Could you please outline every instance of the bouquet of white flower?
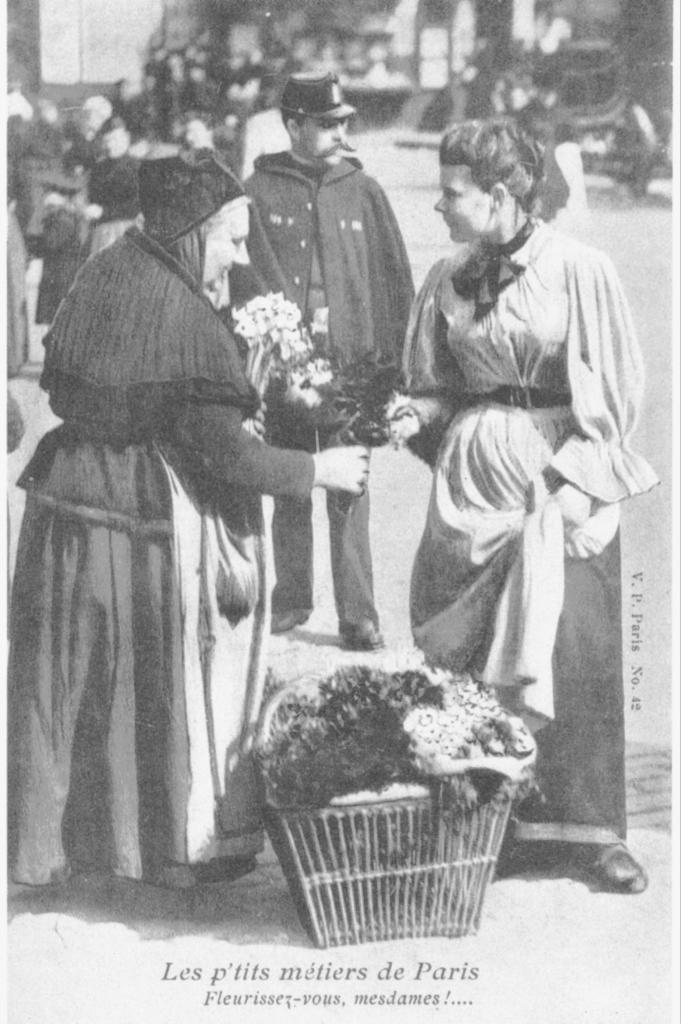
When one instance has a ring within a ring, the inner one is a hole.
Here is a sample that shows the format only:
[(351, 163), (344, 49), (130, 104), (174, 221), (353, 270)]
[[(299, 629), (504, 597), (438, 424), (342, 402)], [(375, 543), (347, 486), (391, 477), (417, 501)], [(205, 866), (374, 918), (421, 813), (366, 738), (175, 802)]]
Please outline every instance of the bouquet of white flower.
[[(350, 366), (341, 366), (327, 356), (328, 344), (327, 310), (317, 310), (311, 326), (314, 341), (303, 323), (300, 309), (280, 293), (258, 296), (232, 314), (234, 330), (246, 347), (246, 374), (262, 399), (271, 381), (278, 380), (281, 386), (279, 393), (285, 404), (298, 409), (297, 413), (313, 427), (335, 433), (339, 443), (377, 446), (388, 442), (388, 429), (384, 414), (385, 403), (399, 380), (399, 370), (390, 362), (385, 363), (371, 355), (358, 357)], [(267, 399), (277, 402), (276, 392)]]
[(301, 312), (296, 304), (285, 299), (282, 293), (271, 293), (265, 296), (257, 296), (241, 308), (233, 312), (234, 330), (247, 346), (246, 375), (262, 399), (273, 376), (289, 377), (293, 372), (301, 372), (313, 355), (313, 346), (306, 328), (302, 324)]

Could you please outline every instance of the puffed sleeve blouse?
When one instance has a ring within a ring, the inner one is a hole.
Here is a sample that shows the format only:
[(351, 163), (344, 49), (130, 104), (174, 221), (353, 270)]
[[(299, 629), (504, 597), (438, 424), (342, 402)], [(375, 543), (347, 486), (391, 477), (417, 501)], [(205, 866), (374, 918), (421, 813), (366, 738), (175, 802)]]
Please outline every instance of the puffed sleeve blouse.
[[(412, 309), (404, 353), (404, 369), (410, 394), (442, 395), (465, 404), (467, 395), (481, 396), (504, 384), (555, 391), (569, 396), (572, 418), (570, 428), (553, 454), (551, 466), (560, 476), (602, 503), (613, 503), (650, 489), (659, 481), (645, 459), (633, 450), (631, 440), (637, 424), (643, 393), (644, 377), (642, 361), (628, 304), (611, 260), (599, 251), (555, 232), (540, 222), (523, 247), (511, 257), (509, 267), (516, 280), (501, 292), (494, 308), (476, 320), (473, 301), (461, 298), (454, 286), (455, 262), (446, 259), (433, 266)], [(437, 329), (444, 317), (445, 330)]]
[[(540, 223), (498, 271), (502, 288), (494, 302), (485, 302), (481, 283), (468, 299), (462, 296), (462, 270), (446, 259), (432, 269), (413, 308), (403, 364), (411, 394), (437, 396), (456, 410), (440, 446), (424, 533), (413, 566), (410, 601), (413, 636), (432, 662), (461, 671), (475, 670), (477, 679), (516, 694), (520, 707), (544, 720), (554, 718), (552, 653), (563, 602), (565, 558), (589, 559), (602, 553), (617, 532), (620, 500), (648, 490), (657, 482), (654, 471), (630, 444), (642, 400), (643, 370), (629, 310), (612, 262), (597, 251), (566, 238)], [(579, 527), (564, 524), (557, 503), (546, 500), (547, 469), (594, 498), (590, 517)], [(525, 401), (512, 403), (520, 392)]]

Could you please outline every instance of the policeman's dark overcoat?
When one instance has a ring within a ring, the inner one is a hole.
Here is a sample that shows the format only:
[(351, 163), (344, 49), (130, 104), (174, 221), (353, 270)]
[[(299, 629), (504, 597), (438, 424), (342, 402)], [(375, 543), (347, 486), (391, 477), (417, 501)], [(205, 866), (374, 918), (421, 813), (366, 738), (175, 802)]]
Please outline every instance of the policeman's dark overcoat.
[[(384, 359), (399, 361), (414, 292), (411, 271), (402, 236), (390, 204), (378, 183), (362, 171), (360, 161), (345, 159), (327, 170), (318, 182), (308, 179), (294, 164), (289, 153), (260, 156), (246, 187), (255, 205), (286, 284), (286, 295), (305, 311), (315, 233), (329, 311), (329, 351), (343, 364), (372, 352)], [(272, 280), (271, 287), (278, 287), (278, 280)]]

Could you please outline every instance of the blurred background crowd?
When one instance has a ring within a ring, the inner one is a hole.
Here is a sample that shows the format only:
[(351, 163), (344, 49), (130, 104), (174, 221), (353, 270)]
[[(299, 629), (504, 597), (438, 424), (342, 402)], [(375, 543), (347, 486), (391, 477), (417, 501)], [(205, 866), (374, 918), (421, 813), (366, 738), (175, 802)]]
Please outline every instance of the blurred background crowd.
[(8, 158), (10, 374), (27, 362), (26, 306), (22, 283), (30, 260), (42, 262), (35, 321), (48, 324), (84, 258), (116, 239), (138, 216), (136, 177), (138, 161), (185, 149), (211, 148), (241, 176), (247, 177), (258, 154), (287, 148), (288, 139), (276, 108), (284, 78), (293, 71), (338, 72), (348, 100), (358, 109), (354, 130), (381, 127), (416, 145), (462, 118), (513, 115), (542, 136), (551, 154), (560, 145), (572, 146), (588, 169), (608, 173), (642, 196), (652, 175), (670, 173), (672, 5), (665, 0), (379, 0), (281, 0), (268, 4), (255, 0), (121, 0), (84, 0), (70, 13), (55, 0), (9, 0)]

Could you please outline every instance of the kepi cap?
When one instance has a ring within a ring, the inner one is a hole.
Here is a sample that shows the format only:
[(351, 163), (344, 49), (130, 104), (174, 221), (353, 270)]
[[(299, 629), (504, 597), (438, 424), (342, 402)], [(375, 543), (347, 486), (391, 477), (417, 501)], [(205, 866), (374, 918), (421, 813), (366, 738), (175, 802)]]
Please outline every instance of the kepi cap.
[(343, 120), (356, 113), (356, 108), (343, 102), (342, 92), (338, 78), (335, 74), (328, 73), (324, 76), (302, 75), (290, 75), (284, 87), (280, 104), (282, 111), (290, 114), (320, 119), (332, 119)]

